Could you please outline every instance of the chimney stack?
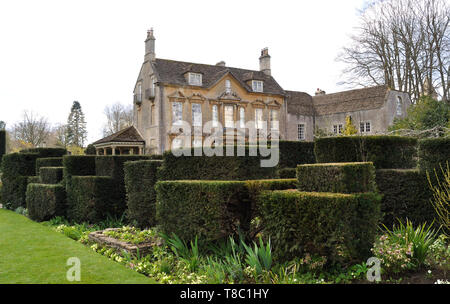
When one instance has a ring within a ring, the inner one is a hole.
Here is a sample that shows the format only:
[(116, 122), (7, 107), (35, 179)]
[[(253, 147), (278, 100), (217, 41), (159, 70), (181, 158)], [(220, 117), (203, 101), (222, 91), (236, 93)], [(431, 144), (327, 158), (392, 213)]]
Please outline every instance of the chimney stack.
[(326, 95), (326, 92), (325, 91), (320, 89), (321, 88), (317, 88), (316, 92), (315, 93), (316, 96), (322, 95)]
[(217, 63), (216, 62), (216, 66), (220, 66), (225, 67), (226, 65), (225, 61), (221, 61)]
[(153, 28), (151, 28), (151, 29), (147, 31), (147, 37), (145, 41), (145, 58), (146, 62), (148, 60), (154, 61), (156, 57), (155, 56), (155, 38), (153, 34)]
[(261, 50), (261, 55), (259, 59), (260, 65), (260, 71), (264, 72), (266, 75), (270, 76), (271, 74), (270, 60), (270, 56), (268, 52), (268, 48), (267, 47)]

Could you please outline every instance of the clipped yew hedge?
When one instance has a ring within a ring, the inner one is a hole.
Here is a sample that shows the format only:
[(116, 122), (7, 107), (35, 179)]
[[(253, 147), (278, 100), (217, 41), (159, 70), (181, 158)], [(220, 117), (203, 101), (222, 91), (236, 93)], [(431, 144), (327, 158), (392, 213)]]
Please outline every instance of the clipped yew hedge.
[[(276, 177), (276, 171), (277, 167), (261, 167), (261, 160), (269, 158), (260, 156), (249, 156), (249, 146), (244, 147), (245, 156), (236, 156), (236, 146), (234, 156), (226, 156), (226, 149), (224, 146), (223, 156), (207, 156), (199, 149), (194, 148), (190, 149), (191, 156), (176, 156), (170, 151), (166, 151), (163, 155), (163, 163), (158, 172), (158, 180), (242, 180), (257, 179), (272, 178)], [(201, 154), (201, 156), (196, 156), (195, 152)]]
[(35, 163), (40, 154), (35, 153), (13, 153), (11, 154), (7, 154), (3, 156), (2, 167), (2, 200), (4, 205), (8, 208), (13, 210), (19, 207), (26, 207), (26, 192), (29, 176), (35, 176)]
[(397, 218), (403, 221), (407, 219), (411, 220), (415, 226), (426, 222), (430, 224), (435, 220), (436, 214), (430, 200), (433, 199), (433, 194), (429, 187), (428, 181), (425, 173), (415, 169), (407, 170), (385, 169), (376, 171), (376, 181), (379, 191), (383, 196), (381, 208), (384, 215), (383, 222), (387, 227), (391, 228), (393, 224), (398, 224)]
[(316, 162), (315, 158), (314, 149), (314, 142), (294, 141), (279, 141), (280, 157), (278, 168), (294, 168), (300, 164), (311, 164)]
[(283, 191), (264, 191), (259, 197), (259, 202), (264, 230), (264, 234), (271, 239), (274, 257), (282, 261), (286, 261), (308, 253), (312, 255), (326, 256), (330, 263), (344, 263), (361, 261), (368, 257), (377, 233), (378, 224), (381, 218), (380, 205), (381, 198), (379, 194), (371, 193), (345, 194), (335, 193), (300, 192), (296, 190), (285, 190)]
[(66, 196), (65, 187), (60, 184), (51, 185), (30, 183), (27, 187), (26, 198), (26, 206), (28, 211), (28, 215), (32, 220), (39, 221), (45, 221), (57, 216), (65, 216), (66, 204)]
[(124, 163), (124, 178), (127, 200), (127, 215), (130, 222), (142, 228), (156, 226), (156, 196), (155, 185), (157, 181), (157, 168), (161, 165), (162, 161), (158, 160), (141, 160), (139, 161), (132, 161)]
[(1, 168), (2, 158), (5, 153), (6, 155), (6, 131), (4, 130), (0, 130), (0, 171), (1, 173)]
[(319, 138), (315, 140), (315, 152), (317, 163), (352, 162), (364, 162), (368, 161), (373, 162), (376, 169), (407, 168), (415, 168), (417, 155), (417, 139), (408, 137), (394, 136), (339, 136), (335, 137), (329, 137)]
[(169, 234), (174, 233), (184, 240), (191, 240), (197, 235), (200, 239), (211, 240), (217, 240), (237, 233), (239, 228), (246, 230), (250, 224), (250, 203), (246, 189), (245, 181), (192, 181), (161, 181), (156, 184), (156, 191), (157, 195), (156, 208), (157, 221), (164, 233)]
[(278, 169), (276, 173), (278, 178), (286, 179), (287, 178), (296, 178), (296, 168), (281, 168), (283, 169)]
[(29, 149), (25, 149), (20, 151), (20, 153), (35, 153), (39, 154), (39, 157), (44, 158), (57, 157), (61, 157), (67, 154), (67, 150), (64, 148), (31, 148)]
[(36, 161), (36, 175), (39, 175), (40, 173), (40, 168), (43, 167), (62, 167), (63, 165), (63, 158), (61, 157), (51, 157), (47, 158), (38, 158)]
[(115, 181), (112, 177), (88, 176), (72, 176), (69, 184), (67, 187), (67, 217), (71, 220), (79, 223), (84, 222), (95, 223), (106, 219), (108, 215), (113, 216), (121, 216), (124, 211), (124, 207), (117, 194)]
[(376, 192), (375, 173), (375, 168), (371, 162), (357, 162), (355, 163), (326, 163), (303, 165), (297, 166), (297, 170), (298, 190), (303, 191), (314, 192), (352, 193), (367, 192)]
[(41, 167), (40, 170), (40, 182), (44, 184), (55, 184), (60, 183), (63, 179), (63, 167)]
[(424, 139), (419, 141), (419, 169), (424, 172), (429, 171), (430, 175), (434, 175), (434, 168), (439, 175), (441, 166), (444, 170), (446, 167), (446, 162), (450, 162), (450, 138), (435, 138), (431, 139)]

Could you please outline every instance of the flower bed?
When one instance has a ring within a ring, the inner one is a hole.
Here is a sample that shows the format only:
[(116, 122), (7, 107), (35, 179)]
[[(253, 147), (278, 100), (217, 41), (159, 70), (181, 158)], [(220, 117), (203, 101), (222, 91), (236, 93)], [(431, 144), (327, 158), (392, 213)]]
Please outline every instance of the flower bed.
[(109, 247), (120, 251), (124, 250), (133, 255), (144, 255), (151, 252), (153, 247), (162, 245), (162, 241), (153, 230), (141, 230), (131, 227), (126, 226), (121, 228), (110, 228), (100, 231), (94, 231), (89, 234), (89, 240), (103, 246)]

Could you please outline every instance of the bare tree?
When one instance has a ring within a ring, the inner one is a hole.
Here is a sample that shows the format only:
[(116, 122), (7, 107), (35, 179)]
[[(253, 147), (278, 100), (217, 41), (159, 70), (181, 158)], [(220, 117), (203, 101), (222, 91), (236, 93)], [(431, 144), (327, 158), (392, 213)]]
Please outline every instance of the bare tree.
[(348, 78), (341, 83), (363, 86), (379, 85), (383, 84), (395, 89), (410, 93), (414, 100), (424, 94), (432, 95), (437, 94), (444, 100), (449, 100), (450, 87), (450, 6), (446, 0), (376, 0), (361, 11), (360, 25), (356, 30), (356, 34), (351, 37), (353, 43), (349, 46), (343, 48), (337, 59), (347, 64), (344, 73)]
[(117, 132), (127, 127), (132, 125), (133, 121), (133, 110), (131, 106), (125, 106), (119, 103), (116, 103), (112, 105), (105, 108), (104, 112), (107, 118), (107, 122), (103, 129), (104, 136), (107, 136)]
[(12, 134), (14, 139), (29, 144), (34, 147), (38, 147), (44, 144), (48, 138), (50, 133), (50, 126), (46, 118), (38, 116), (32, 112), (24, 111), (22, 121), (15, 124), (12, 129)]

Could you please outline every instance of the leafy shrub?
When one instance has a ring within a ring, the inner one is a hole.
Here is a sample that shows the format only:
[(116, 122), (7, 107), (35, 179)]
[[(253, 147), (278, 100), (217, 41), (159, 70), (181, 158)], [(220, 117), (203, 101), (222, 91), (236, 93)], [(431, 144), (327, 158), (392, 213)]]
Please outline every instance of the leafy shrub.
[(322, 163), (347, 162), (372, 162), (377, 169), (406, 168), (414, 168), (416, 165), (416, 151), (417, 139), (407, 137), (393, 136), (341, 136), (337, 137), (326, 137), (316, 139), (314, 149), (317, 162)]
[(435, 170), (435, 175), (436, 183), (434, 186), (431, 177), (430, 179), (430, 175), (427, 171), (427, 178), (431, 189), (433, 193), (433, 198), (431, 202), (436, 212), (436, 215), (444, 230), (447, 235), (450, 235), (450, 174), (450, 170), (449, 163), (447, 162), (445, 171), (441, 166), (441, 174), (442, 179), (441, 181), (436, 169)]
[[(261, 159), (265, 159), (261, 156), (249, 156), (249, 147), (245, 146), (245, 156), (226, 156), (226, 149), (224, 146), (224, 156), (195, 156), (198, 152), (203, 153), (198, 149), (192, 148), (190, 152), (192, 156), (174, 156), (171, 151), (166, 151), (163, 155), (163, 164), (158, 170), (158, 180), (244, 180), (255, 179), (272, 178), (276, 176), (276, 167), (261, 167)], [(235, 151), (234, 155), (238, 155), (234, 146)]]
[(90, 144), (89, 144), (85, 150), (84, 153), (87, 155), (96, 155), (96, 149), (94, 145)]
[(361, 259), (367, 256), (375, 238), (377, 226), (381, 216), (379, 209), (381, 197), (374, 193), (352, 194), (319, 193), (309, 192), (301, 192), (294, 190), (286, 190), (284, 191), (265, 191), (259, 197), (259, 202), (265, 234), (269, 236), (273, 242), (274, 254), (277, 259), (286, 260), (309, 253), (313, 255), (326, 256), (330, 262), (347, 261), (354, 259)]
[(44, 184), (56, 184), (61, 182), (63, 178), (63, 167), (40, 167), (40, 181)]
[(393, 274), (400, 273), (410, 269), (414, 268), (412, 261), (412, 242), (407, 240), (404, 236), (399, 236), (393, 237), (389, 234), (382, 234), (376, 241), (372, 250), (374, 256), (380, 259), (381, 263), (381, 273)]
[(30, 218), (36, 221), (45, 221), (50, 219), (55, 216), (64, 216), (66, 196), (64, 185), (62, 185), (32, 184), (27, 185), (26, 199), (26, 203), (28, 212)]
[(163, 233), (170, 234), (174, 233), (184, 240), (191, 240), (196, 236), (202, 239), (211, 240), (221, 239), (237, 233), (238, 228), (248, 229), (250, 220), (250, 205), (245, 182), (235, 181), (161, 181), (156, 184), (157, 202), (156, 201), (157, 222), (161, 226)]
[(304, 165), (297, 166), (298, 189), (301, 191), (314, 192), (352, 193), (365, 192), (376, 192), (375, 175), (375, 168), (371, 162), (367, 162), (365, 163), (331, 163)]
[(128, 218), (131, 222), (135, 222), (138, 227), (153, 227), (156, 223), (156, 193), (154, 187), (157, 181), (156, 176), (157, 172), (157, 168), (161, 165), (161, 161), (147, 160), (138, 161), (126, 162), (124, 166), (124, 171), (125, 175), (124, 179), (127, 196), (127, 210)]
[(384, 214), (383, 223), (389, 227), (393, 226), (396, 222), (397, 218), (404, 220), (408, 219), (417, 225), (426, 222), (431, 223), (436, 219), (436, 215), (430, 203), (430, 199), (432, 199), (432, 193), (429, 188), (426, 175), (418, 170), (381, 169), (376, 171), (376, 181), (378, 189), (383, 196), (381, 204), (381, 210)]
[(410, 269), (418, 268), (424, 265), (429, 253), (431, 245), (435, 242), (437, 235), (430, 224), (427, 227), (426, 223), (418, 225), (416, 229), (408, 219), (404, 225), (400, 220), (398, 225), (394, 225), (391, 231), (385, 226), (385, 234), (380, 237), (374, 245), (373, 252), (381, 260), (386, 272), (398, 273)]
[(84, 222), (95, 223), (106, 219), (108, 215), (115, 216), (120, 216), (125, 211), (125, 207), (122, 203), (121, 199), (118, 195), (116, 189), (116, 184), (113, 178), (109, 177), (91, 176), (72, 176), (70, 182), (67, 186), (67, 215), (69, 219), (75, 222)]
[(428, 255), (426, 259), (426, 264), (433, 267), (440, 269), (444, 272), (444, 277), (446, 277), (446, 273), (450, 270), (450, 246), (448, 243), (448, 239), (443, 233), (435, 240), (433, 244), (430, 245)]
[(51, 157), (49, 158), (38, 158), (36, 161), (36, 175), (39, 175), (40, 173), (40, 167), (62, 167), (63, 165), (63, 158), (61, 157)]

